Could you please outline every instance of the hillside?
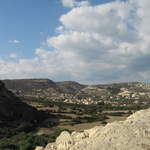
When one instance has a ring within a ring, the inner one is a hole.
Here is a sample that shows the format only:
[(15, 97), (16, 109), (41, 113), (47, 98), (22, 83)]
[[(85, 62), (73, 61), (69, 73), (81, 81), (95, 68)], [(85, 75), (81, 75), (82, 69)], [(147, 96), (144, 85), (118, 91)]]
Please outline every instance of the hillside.
[(85, 87), (86, 87), (86, 86), (73, 81), (66, 81), (62, 82), (58, 82), (56, 83), (63, 93), (71, 94), (74, 95), (79, 92), (79, 91)]
[(96, 104), (100, 102), (103, 102), (109, 104), (114, 104), (118, 103), (121, 105), (133, 104), (148, 105), (150, 104), (150, 84), (143, 83), (137, 82), (132, 82), (107, 84), (89, 85), (83, 85), (79, 83), (71, 81), (57, 82), (47, 79), (22, 79), (18, 80), (5, 80), (3, 81), (8, 89), (10, 90), (18, 96), (28, 98), (40, 98), (49, 100), (54, 101), (58, 101), (70, 103), (87, 104)]
[(40, 122), (44, 119), (43, 113), (42, 113), (38, 111), (34, 108), (24, 103), (11, 92), (7, 90), (2, 82), (0, 80), (0, 138), (5, 138), (3, 137), (8, 136), (5, 130), (5, 128), (7, 132), (8, 131), (9, 136), (11, 133), (12, 132), (8, 130), (11, 130), (16, 129), (22, 124), (30, 124), (30, 127), (34, 127)]
[(55, 143), (49, 143), (46, 147), (45, 149), (41, 147), (37, 147), (37, 149), (35, 150), (149, 150), (150, 148), (150, 118), (150, 109), (146, 109), (148, 110), (142, 110), (134, 114), (127, 118), (127, 120), (108, 124), (104, 127), (100, 126), (98, 126), (88, 130), (84, 130), (84, 132), (74, 132), (70, 134), (70, 133), (66, 131), (62, 132), (58, 138), (57, 138)]
[(40, 97), (45, 98), (54, 98), (58, 96), (61, 92), (60, 88), (56, 85), (56, 83), (51, 80), (47, 79), (18, 79), (16, 80), (3, 80), (3, 81), (8, 89), (10, 90), (15, 94), (19, 96), (31, 97), (42, 98)]
[(38, 89), (45, 90), (49, 88), (52, 88), (56, 90), (59, 88), (57, 87), (56, 83), (51, 80), (47, 79), (18, 79), (14, 80), (3, 80), (4, 84), (5, 82), (6, 88), (14, 90), (21, 90), (25, 92), (29, 92), (35, 90), (40, 90)]
[(12, 91), (12, 92), (18, 96), (20, 96), (42, 98), (57, 100), (64, 99), (67, 97), (69, 98), (75, 95), (83, 88), (86, 86), (80, 84), (76, 82), (70, 81), (59, 82), (55, 82), (51, 80), (47, 79), (18, 79), (16, 80), (3, 80), (3, 81), (8, 89)]

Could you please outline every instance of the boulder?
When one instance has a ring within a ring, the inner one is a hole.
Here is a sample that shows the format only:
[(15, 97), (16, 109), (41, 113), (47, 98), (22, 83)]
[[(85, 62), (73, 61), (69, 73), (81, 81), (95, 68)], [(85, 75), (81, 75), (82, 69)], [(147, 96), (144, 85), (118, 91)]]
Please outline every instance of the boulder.
[(44, 150), (44, 147), (38, 146), (37, 146), (35, 150)]
[(74, 144), (73, 138), (71, 136), (69, 132), (65, 131), (63, 132), (62, 132), (60, 136), (56, 139), (56, 145), (58, 145), (57, 148), (57, 150), (69, 150)]
[(98, 126), (88, 130), (86, 130), (82, 132), (74, 132), (71, 134), (67, 132), (62, 132), (60, 136), (56, 139), (56, 142), (51, 145), (55, 146), (55, 149), (44, 149), (47, 150), (150, 150), (150, 109), (146, 109), (148, 110), (143, 110), (139, 111), (127, 118), (127, 120), (123, 121), (115, 122), (108, 124), (104, 127)]

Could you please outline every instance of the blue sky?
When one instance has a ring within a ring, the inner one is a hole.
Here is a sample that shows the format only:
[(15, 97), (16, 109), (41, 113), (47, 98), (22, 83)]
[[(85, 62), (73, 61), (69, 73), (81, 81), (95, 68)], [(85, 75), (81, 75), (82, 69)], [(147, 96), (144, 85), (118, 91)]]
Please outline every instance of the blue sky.
[[(7, 0), (0, 0), (0, 20), (1, 18), (0, 27), (0, 47), (1, 57), (7, 57), (9, 53), (15, 52), (16, 53), (22, 57), (27, 57), (25, 58), (33, 57), (35, 49), (41, 46), (42, 42), (46, 40), (47, 38), (56, 35), (56, 30), (55, 32), (56, 27), (60, 25), (59, 18), (62, 14), (66, 13), (69, 9), (62, 6), (60, 0)], [(91, 3), (94, 5), (102, 3), (110, 2), (110, 0), (93, 0), (95, 1)], [(20, 42), (21, 43), (17, 44), (8, 43), (9, 40), (19, 40)]]
[[(42, 41), (43, 41), (49, 36), (51, 36), (55, 34), (55, 29), (59, 24), (58, 17), (59, 19), (60, 15), (66, 11), (62, 6), (57, 0), (44, 0), (44, 2), (41, 0), (9, 0), (1, 0), (0, 3), (0, 16), (1, 20), (0, 33), (0, 47), (1, 55), (5, 57), (8, 53), (15, 52), (22, 56), (22, 55), (26, 57), (32, 57), (35, 49), (36, 48), (40, 46)], [(17, 44), (8, 43), (9, 40), (14, 40), (16, 39), (20, 41), (20, 42), (21, 43)]]
[(74, 80), (83, 83), (88, 83), (92, 84), (113, 82), (140, 81), (149, 82), (150, 78), (150, 69), (149, 65), (150, 55), (150, 36), (150, 31), (149, 27), (150, 21), (149, 9), (150, 5), (150, 1), (146, 0), (65, 0), (0, 0), (0, 79), (13, 78), (49, 78), (56, 81), (67, 80)]

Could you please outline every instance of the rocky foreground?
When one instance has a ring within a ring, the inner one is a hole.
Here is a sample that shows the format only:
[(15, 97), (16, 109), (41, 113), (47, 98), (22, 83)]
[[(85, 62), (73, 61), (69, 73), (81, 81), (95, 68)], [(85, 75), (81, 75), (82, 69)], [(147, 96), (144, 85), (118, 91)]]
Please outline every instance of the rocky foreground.
[(150, 109), (146, 109), (148, 110), (142, 110), (137, 112), (129, 117), (125, 121), (115, 122), (108, 124), (104, 127), (98, 126), (88, 130), (86, 130), (83, 132), (74, 132), (70, 134), (70, 133), (66, 131), (62, 132), (60, 136), (57, 138), (55, 143), (50, 143), (45, 147), (47, 148), (37, 147), (36, 150), (150, 150)]

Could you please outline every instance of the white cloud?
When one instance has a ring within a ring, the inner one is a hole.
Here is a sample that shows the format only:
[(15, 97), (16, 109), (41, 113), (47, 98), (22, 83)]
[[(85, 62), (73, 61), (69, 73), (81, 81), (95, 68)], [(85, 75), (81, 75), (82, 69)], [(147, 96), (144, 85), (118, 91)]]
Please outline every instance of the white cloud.
[(79, 2), (75, 0), (61, 0), (62, 3), (64, 7), (73, 8), (74, 7), (78, 7), (89, 6), (90, 5), (89, 1), (81, 1)]
[[(130, 0), (125, 2), (117, 1), (101, 5), (84, 7), (80, 7), (74, 8), (60, 17), (61, 26), (57, 28), (59, 32), (57, 36), (47, 39), (47, 44), (52, 50), (47, 50), (40, 48), (35, 50), (35, 57), (32, 59), (19, 59), (18, 62), (7, 62), (3, 60), (0, 61), (0, 77), (12, 77), (16, 78), (21, 77), (47, 77), (56, 80), (75, 80), (80, 82), (89, 83), (111, 82), (122, 81), (150, 81), (150, 69), (149, 65), (150, 55), (150, 30), (149, 26), (150, 22), (150, 10), (149, 12), (150, 2), (147, 0)], [(70, 7), (73, 7), (70, 3)]]
[(21, 42), (18, 40), (9, 40), (8, 43), (17, 44)]
[(135, 40), (137, 40), (137, 36), (135, 31), (133, 30), (129, 30), (128, 26), (130, 25), (130, 19), (131, 6), (126, 2), (111, 2), (111, 3), (100, 5), (94, 7), (76, 8), (73, 9), (68, 13), (64, 15), (60, 18), (60, 20), (67, 29), (73, 30), (81, 32), (95, 32), (107, 37), (109, 36), (115, 40), (123, 40), (121, 41), (127, 40), (128, 42), (132, 42)]
[(8, 55), (10, 56), (8, 57), (15, 59), (19, 56), (16, 55), (18, 54), (12, 53)]

